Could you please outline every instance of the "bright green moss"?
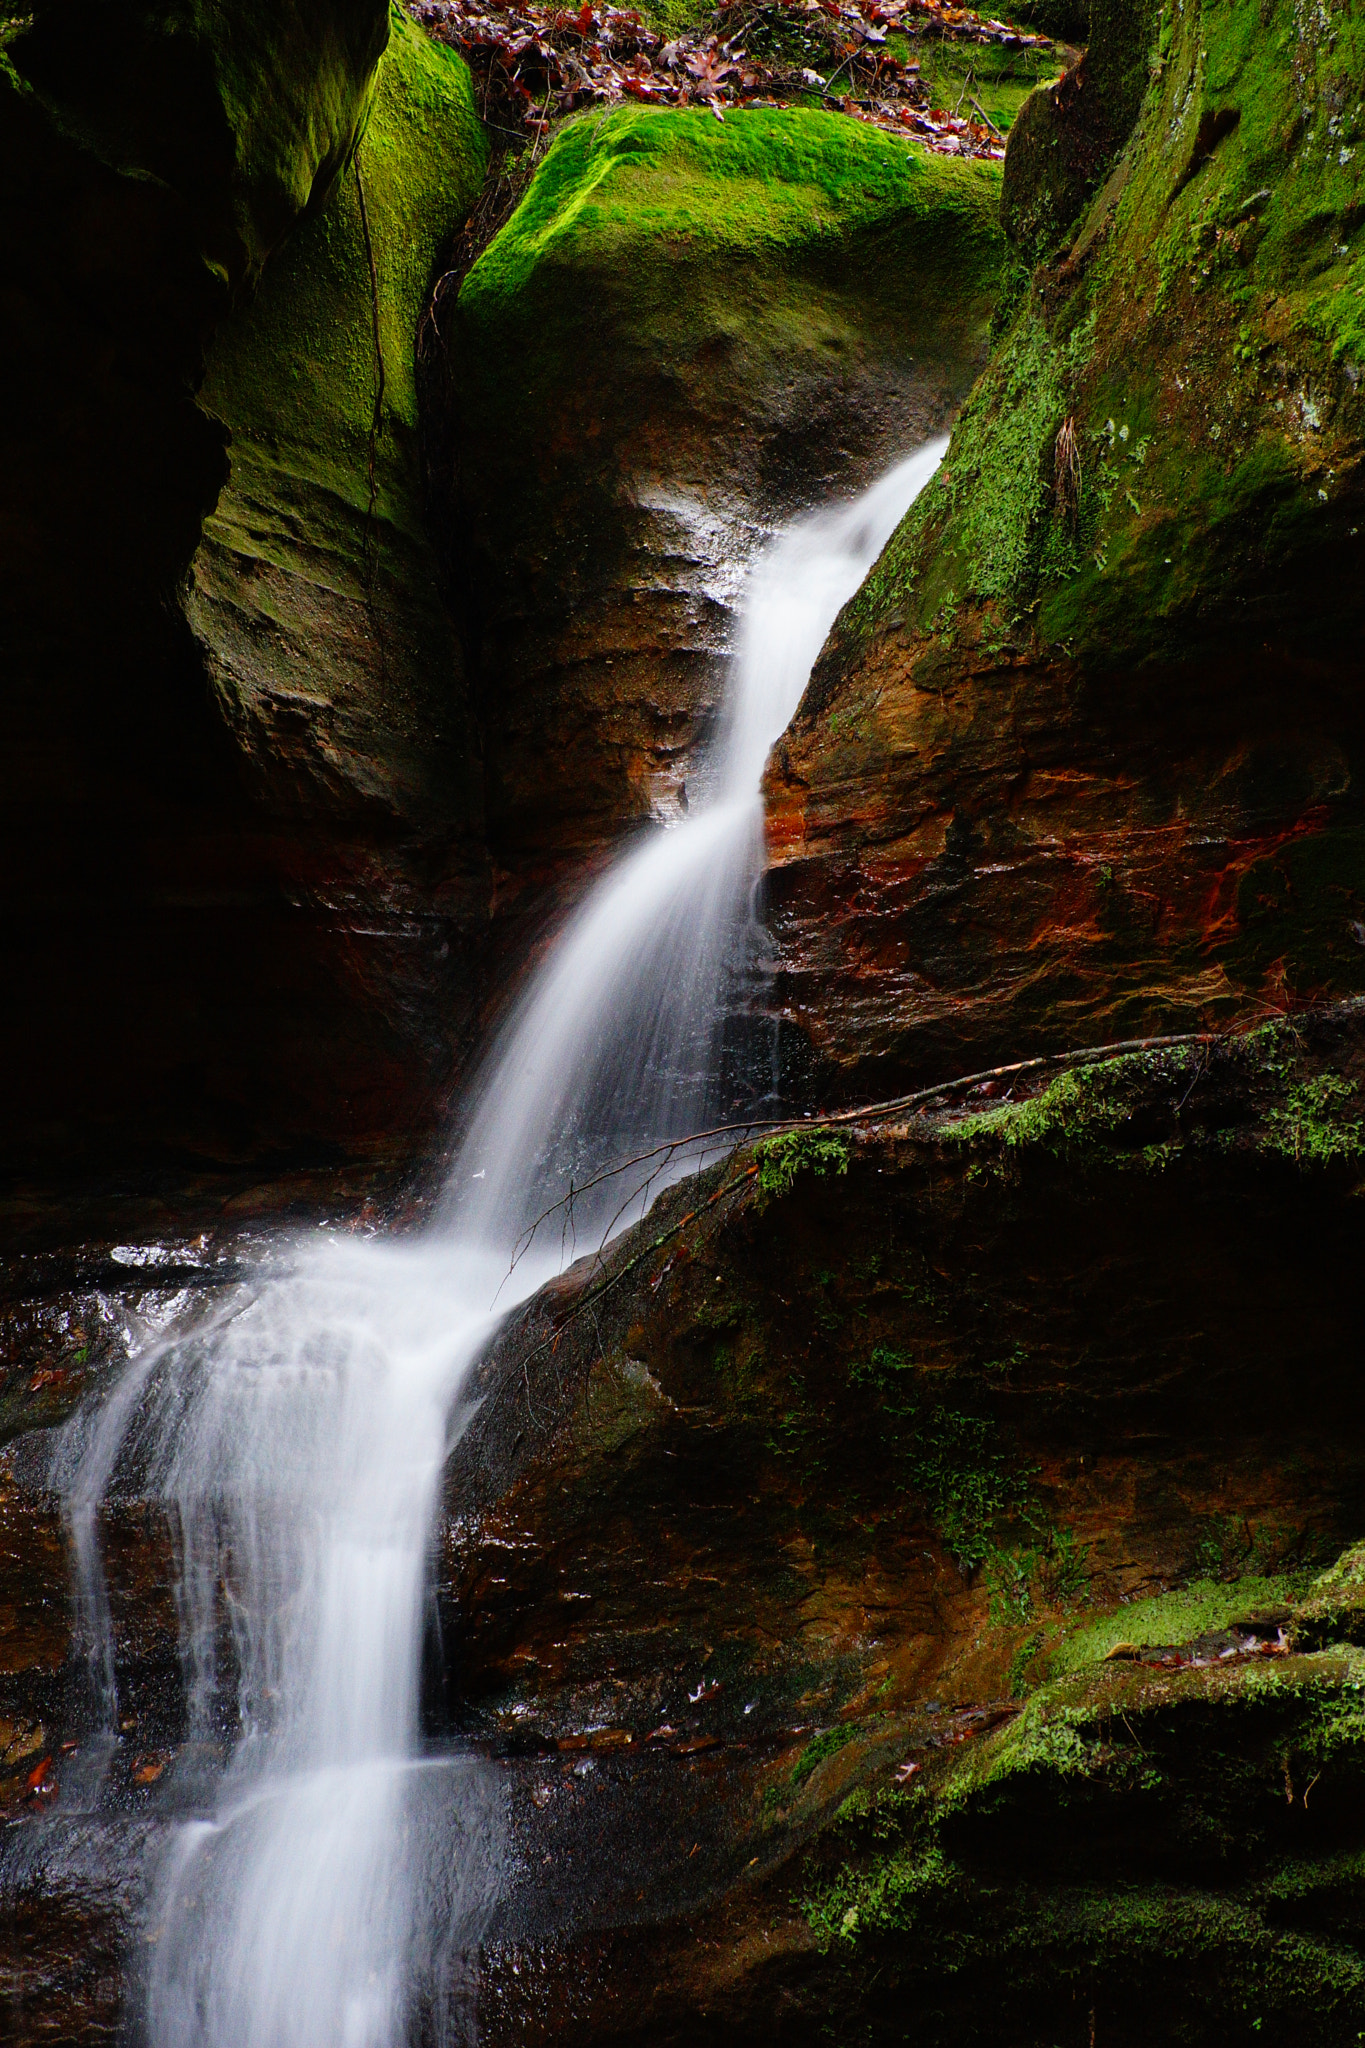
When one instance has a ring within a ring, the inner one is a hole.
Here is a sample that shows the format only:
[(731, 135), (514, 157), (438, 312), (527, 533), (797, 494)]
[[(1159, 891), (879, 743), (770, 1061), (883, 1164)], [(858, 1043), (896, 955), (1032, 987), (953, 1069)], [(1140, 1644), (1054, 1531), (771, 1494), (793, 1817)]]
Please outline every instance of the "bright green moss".
[[(955, 604), (993, 610), (1006, 630), (1025, 630), (1042, 647), (1100, 666), (1189, 657), (1203, 636), (1224, 653), (1227, 632), (1326, 637), (1362, 587), (1354, 570), (1335, 578), (1325, 604), (1299, 601), (1329, 549), (1359, 548), (1359, 504), (1351, 495), (1361, 458), (1365, 348), (1365, 142), (1359, 81), (1365, 74), (1365, 24), (1357, 14), (1241, 0), (1207, 10), (1166, 3), (1161, 20), (1161, 62), (1118, 168), (1068, 235), (1069, 266), (1047, 265), (960, 420), (938, 482), (921, 499), (844, 619), (855, 641), (893, 621), (933, 635)], [(1071, 490), (1058, 472), (1058, 432), (1070, 420), (1078, 456)]]
[[(362, 580), (363, 522), (369, 500), (370, 437), (377, 386), (371, 282), (353, 165), (318, 218), (304, 225), (270, 266), (254, 301), (229, 323), (213, 348), (200, 401), (233, 429), (233, 485), (208, 527), (226, 545), (288, 567), (298, 561), (297, 515), (301, 492), (309, 492), (309, 549), (319, 561), (321, 577), (354, 590)], [(374, 110), (358, 154), (375, 257), (384, 381), (382, 427), (375, 444), (376, 516), (414, 545), (423, 545), (414, 342), (436, 261), (477, 195), (487, 154), (466, 65), (394, 10), (392, 43), (382, 69)]]
[(1112, 1059), (1066, 1069), (1034, 1097), (1017, 1104), (1006, 1104), (944, 1124), (941, 1136), (954, 1143), (971, 1143), (990, 1138), (1009, 1148), (1041, 1146), (1062, 1154), (1076, 1146), (1100, 1147), (1130, 1119), (1134, 1093), (1150, 1082), (1155, 1070), (1177, 1076), (1186, 1065), (1192, 1069), (1198, 1054), (1176, 1047), (1168, 1051), (1122, 1055)]
[(822, 1127), (790, 1131), (758, 1142), (753, 1151), (758, 1167), (758, 1188), (760, 1207), (765, 1199), (789, 1193), (800, 1173), (809, 1171), (818, 1177), (847, 1174), (849, 1150), (847, 1137)]
[[(1003, 244), (997, 220), (999, 166), (944, 158), (842, 116), (801, 109), (736, 109), (720, 124), (706, 111), (623, 108), (575, 117), (560, 130), (516, 212), (471, 270), (442, 329), (449, 343), (451, 401), (473, 476), (516, 476), (516, 495), (490, 490), (480, 511), (481, 541), (494, 565), (526, 557), (528, 530), (534, 534), (534, 574), (570, 604), (582, 578), (595, 587), (626, 557), (629, 487), (655, 467), (654, 444), (667, 420), (669, 474), (712, 466), (715, 451), (751, 441), (779, 466), (815, 456), (832, 391), (906, 389), (932, 412), (966, 390), (984, 354)], [(771, 479), (755, 473), (744, 484), (761, 497)], [(708, 442), (693, 458), (685, 443), (691, 432)]]
[(1322, 1165), (1334, 1160), (1359, 1157), (1365, 1150), (1361, 1118), (1347, 1115), (1348, 1108), (1356, 1105), (1357, 1085), (1338, 1076), (1327, 1074), (1310, 1078), (1290, 1088), (1284, 1106), (1268, 1112), (1268, 1146), (1304, 1165)]
[(1291, 1601), (1304, 1584), (1301, 1576), (1249, 1577), (1230, 1583), (1197, 1581), (1179, 1590), (1125, 1605), (1110, 1615), (1070, 1628), (1048, 1657), (1048, 1670), (1053, 1677), (1088, 1670), (1101, 1663), (1117, 1645), (1185, 1644), (1200, 1636), (1227, 1629), (1233, 1622), (1279, 1608)]
[(974, 293), (989, 292), (1000, 253), (992, 215), (1000, 182), (996, 166), (934, 157), (914, 144), (839, 116), (789, 108), (734, 111), (722, 125), (705, 112), (627, 108), (579, 116), (560, 132), (512, 220), (481, 258), (461, 290), (462, 311), (473, 320), (491, 319), (500, 303), (517, 302), (547, 264), (609, 264), (640, 244), (666, 237), (688, 265), (701, 254), (713, 263), (740, 256), (759, 261), (781, 251), (838, 258), (838, 245), (858, 228), (887, 227), (901, 240), (918, 229), (926, 238), (920, 254), (932, 276), (955, 279)]

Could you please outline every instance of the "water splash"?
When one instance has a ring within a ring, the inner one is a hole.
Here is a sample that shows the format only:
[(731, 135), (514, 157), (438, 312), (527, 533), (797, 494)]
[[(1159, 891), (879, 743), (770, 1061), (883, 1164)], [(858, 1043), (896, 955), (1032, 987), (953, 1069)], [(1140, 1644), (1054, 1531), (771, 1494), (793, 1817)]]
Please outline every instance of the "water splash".
[[(943, 454), (938, 441), (901, 464), (855, 503), (802, 520), (778, 538), (751, 576), (731, 703), (691, 816), (621, 857), (572, 918), (483, 1063), (438, 1225), (416, 1240), (366, 1242), (318, 1233), (293, 1247), (287, 1270), (238, 1292), (209, 1318), (145, 1346), (106, 1405), (73, 1431), (66, 1497), (77, 1544), (96, 1698), (115, 1725), (116, 1682), (97, 1539), (100, 1502), (118, 1496), (166, 1501), (177, 1536), (179, 1614), (189, 1727), (183, 1756), (229, 1750), (207, 1785), (186, 1767), (179, 1824), (158, 1882), (148, 1944), (147, 2033), (158, 2048), (394, 2048), (414, 2031), (447, 2040), (462, 2022), (448, 1994), (455, 1951), (474, 1946), (498, 1890), (499, 1803), (493, 1772), (472, 1758), (422, 1756), (418, 1690), (425, 1566), (443, 1464), (462, 1423), (460, 1388), (501, 1313), (573, 1254), (562, 1233), (532, 1230), (548, 1198), (624, 1153), (693, 1132), (722, 1110), (718, 1041), (752, 927), (751, 896), (763, 865), (759, 782), (768, 749), (790, 719), (827, 631)], [(579, 1206), (579, 1228), (600, 1235), (639, 1211), (607, 1183)], [(531, 1243), (508, 1284), (510, 1255)]]

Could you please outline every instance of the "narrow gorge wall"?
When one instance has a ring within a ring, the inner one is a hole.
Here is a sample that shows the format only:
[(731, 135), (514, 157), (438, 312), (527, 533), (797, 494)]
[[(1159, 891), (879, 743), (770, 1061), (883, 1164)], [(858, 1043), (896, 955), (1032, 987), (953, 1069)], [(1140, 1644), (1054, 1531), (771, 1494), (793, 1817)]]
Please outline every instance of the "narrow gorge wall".
[[(1359, 793), (1362, 551), (1360, 25), (1355, 10), (1167, 6), (1098, 12), (1085, 64), (1019, 120), (1006, 159), (1004, 218), (1015, 238), (1015, 317), (957, 426), (943, 469), (840, 622), (769, 776), (772, 917), (784, 959), (778, 1005), (811, 1034), (830, 1088), (870, 1092), (1019, 1051), (1237, 1016), (1359, 989), (1365, 972)], [(1103, 35), (1145, 88), (1133, 132), (1115, 157), (1094, 148)]]
[[(8, 363), (24, 402), (9, 413), (4, 487), (6, 992), (4, 1164), (13, 1214), (41, 1214), (53, 1183), (151, 1190), (207, 1177), (228, 1187), (339, 1163), (383, 1164), (435, 1114), (468, 1028), (467, 944), (483, 922), (477, 753), (462, 700), (459, 659), (423, 531), (412, 353), (433, 265), (477, 193), (485, 150), (464, 67), (383, 0), (334, 6), (238, 9), (230, 34), (214, 12), (44, 8), (7, 26), (0, 75), (7, 190)], [(375, 290), (358, 213), (357, 146), (369, 173)], [(386, 396), (376, 412), (375, 291)], [(376, 427), (372, 521), (368, 435)]]

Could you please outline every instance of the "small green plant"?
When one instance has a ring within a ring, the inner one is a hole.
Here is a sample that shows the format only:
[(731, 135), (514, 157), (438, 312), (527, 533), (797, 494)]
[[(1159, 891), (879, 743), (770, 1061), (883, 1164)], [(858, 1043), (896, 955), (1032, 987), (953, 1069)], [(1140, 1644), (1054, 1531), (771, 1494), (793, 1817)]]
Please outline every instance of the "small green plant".
[(1328, 1073), (1297, 1084), (1288, 1090), (1284, 1106), (1269, 1111), (1270, 1147), (1302, 1164), (1321, 1165), (1336, 1159), (1356, 1156), (1365, 1151), (1361, 1119), (1344, 1120), (1338, 1113), (1357, 1092), (1356, 1084)]
[(1028, 1505), (1031, 1475), (1011, 1458), (991, 1420), (915, 1398), (916, 1370), (912, 1358), (879, 1344), (868, 1359), (851, 1365), (850, 1379), (873, 1389), (893, 1432), (891, 1448), (909, 1486), (924, 1499), (929, 1515), (964, 1570), (974, 1569), (996, 1553), (990, 1530), (1005, 1515), (1021, 1513)]
[(794, 1790), (800, 1790), (808, 1781), (820, 1764), (839, 1752), (853, 1738), (856, 1731), (851, 1724), (841, 1724), (825, 1730), (812, 1739), (794, 1765), (790, 1774), (789, 1783)]
[(1012, 1656), (1008, 1672), (1008, 1685), (1010, 1698), (1023, 1698), (1028, 1690), (1028, 1669), (1043, 1644), (1044, 1638), (1042, 1630), (1035, 1630), (1018, 1645)]
[(818, 1126), (810, 1129), (799, 1129), (762, 1140), (755, 1146), (755, 1157), (758, 1164), (758, 1191), (763, 1202), (789, 1193), (800, 1173), (807, 1170), (817, 1176), (846, 1174), (848, 1168), (849, 1150), (847, 1138)]
[(1196, 1544), (1194, 1553), (1196, 1566), (1202, 1577), (1216, 1580), (1231, 1579), (1242, 1575), (1251, 1547), (1251, 1537), (1248, 1525), (1238, 1518), (1225, 1515), (1213, 1515), (1208, 1518)]
[(1074, 1532), (1067, 1530), (1052, 1530), (1044, 1551), (1040, 1574), (1042, 1589), (1047, 1599), (1057, 1606), (1066, 1606), (1078, 1598), (1088, 1581), (1087, 1564), (1089, 1546), (1077, 1542)]
[(1006, 1626), (1030, 1620), (1033, 1610), (1032, 1584), (1041, 1564), (1040, 1552), (1032, 1547), (1011, 1551), (995, 1548), (986, 1559), (986, 1582), (989, 1598), (989, 1613), (992, 1623)]

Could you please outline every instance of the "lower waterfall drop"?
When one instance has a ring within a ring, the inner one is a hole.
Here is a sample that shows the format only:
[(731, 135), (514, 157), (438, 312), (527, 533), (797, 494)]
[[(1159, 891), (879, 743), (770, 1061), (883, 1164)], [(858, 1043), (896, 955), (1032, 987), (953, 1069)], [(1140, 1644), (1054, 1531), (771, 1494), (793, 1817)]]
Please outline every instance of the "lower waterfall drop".
[[(461, 1426), (460, 1388), (500, 1317), (576, 1254), (558, 1227), (536, 1235), (535, 1219), (557, 1195), (614, 1160), (703, 1128), (717, 1109), (717, 1057), (728, 979), (743, 948), (763, 859), (760, 781), (767, 752), (794, 713), (825, 635), (943, 455), (942, 440), (927, 444), (852, 503), (796, 521), (762, 555), (750, 579), (729, 707), (686, 819), (621, 856), (572, 916), (483, 1062), (437, 1224), (417, 1237), (365, 1240), (318, 1231), (294, 1243), (284, 1268), (136, 1354), (107, 1403), (70, 1426), (65, 1495), (82, 1573), (81, 1608), (95, 1690), (113, 1727), (118, 1705), (96, 1529), (100, 1502), (125, 1496), (167, 1502), (178, 1547), (178, 1608), (189, 1727), (165, 1794), (177, 1821), (153, 1888), (147, 1939), (146, 2022), (151, 2048), (396, 2048), (414, 2035), (447, 2040), (463, 2026), (449, 1982), (457, 1950), (474, 1945), (498, 1889), (498, 1794), (493, 1768), (469, 1757), (423, 1754), (418, 1707), (426, 1565), (444, 1461)], [(607, 1183), (575, 1202), (577, 1249), (589, 1249), (642, 1212)]]

